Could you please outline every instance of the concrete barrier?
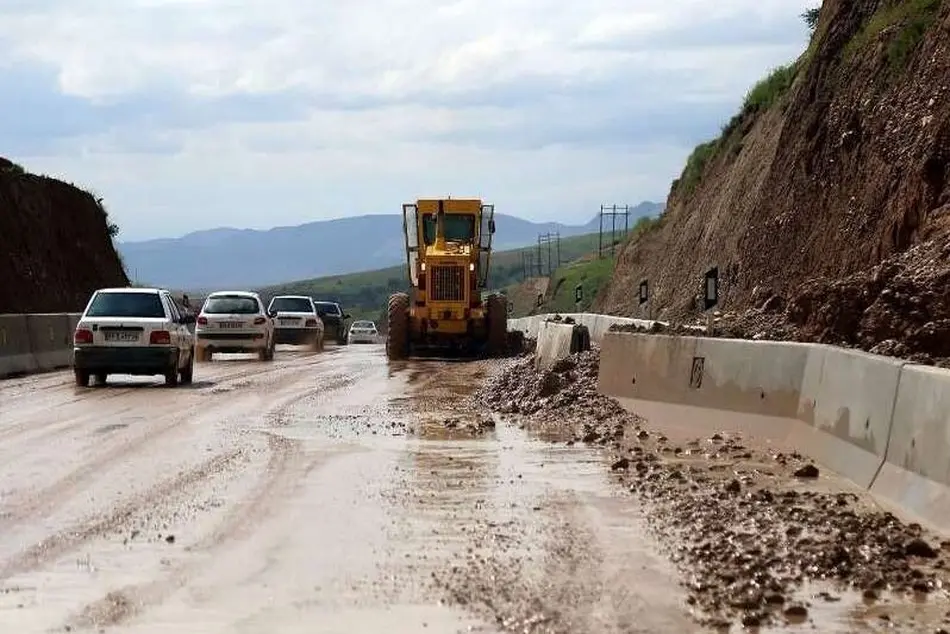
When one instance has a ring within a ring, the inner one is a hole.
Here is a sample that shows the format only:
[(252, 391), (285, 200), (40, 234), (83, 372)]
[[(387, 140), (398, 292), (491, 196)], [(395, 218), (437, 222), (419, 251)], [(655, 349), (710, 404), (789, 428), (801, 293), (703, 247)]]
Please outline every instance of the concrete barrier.
[(26, 315), (5, 314), (0, 316), (0, 377), (6, 377), (36, 371), (38, 367), (32, 354), (29, 332)]
[(35, 314), (27, 315), (27, 326), (29, 331), (31, 352), (38, 368), (42, 370), (51, 370), (69, 366), (71, 362), (71, 332), (69, 328), (69, 318), (66, 313), (60, 314)]
[(649, 328), (656, 322), (645, 320), (610, 316), (587, 313), (550, 313), (548, 314), (536, 315), (508, 320), (508, 329), (522, 331), (526, 336), (537, 338), (542, 324), (556, 316), (560, 316), (562, 321), (569, 318), (576, 324), (586, 326), (589, 332), (591, 341), (600, 343), (613, 324), (628, 325), (634, 324), (640, 327)]
[(904, 362), (857, 351), (811, 345), (801, 387), (801, 396), (796, 418), (804, 424), (792, 427), (790, 441), (817, 461), (846, 476), (861, 487), (869, 488), (884, 462), (893, 418), (895, 399)]
[(0, 315), (0, 378), (67, 367), (72, 363), (72, 335), (80, 317), (78, 313), (57, 313), (59, 314)]
[(888, 502), (941, 529), (950, 528), (950, 371), (908, 364), (903, 361), (825, 345), (684, 337), (612, 332), (605, 335), (601, 352), (599, 390), (648, 418), (664, 418), (663, 422), (695, 434), (707, 433), (709, 421), (794, 448)]
[[(882, 499), (940, 530), (950, 529), (950, 370), (916, 365), (896, 359), (825, 345), (658, 335), (609, 331), (612, 324), (631, 324), (648, 328), (655, 322), (586, 314), (560, 314), (587, 328), (590, 339), (601, 344), (599, 389), (634, 411), (663, 424), (666, 431), (695, 435), (718, 429), (740, 430), (800, 451)], [(545, 321), (551, 314), (508, 320), (511, 328), (538, 338), (539, 368), (546, 368), (570, 352), (568, 333), (577, 326)]]
[(886, 499), (893, 500), (930, 523), (944, 527), (950, 526), (950, 453), (950, 370), (907, 364), (901, 370), (894, 406), (893, 422), (886, 453), (886, 459), (878, 476), (871, 487), (872, 492)]
[(540, 327), (537, 337), (537, 343), (535, 361), (535, 367), (540, 370), (547, 370), (558, 360), (569, 356), (572, 352), (572, 343), (575, 338), (575, 325), (553, 322), (543, 322)]

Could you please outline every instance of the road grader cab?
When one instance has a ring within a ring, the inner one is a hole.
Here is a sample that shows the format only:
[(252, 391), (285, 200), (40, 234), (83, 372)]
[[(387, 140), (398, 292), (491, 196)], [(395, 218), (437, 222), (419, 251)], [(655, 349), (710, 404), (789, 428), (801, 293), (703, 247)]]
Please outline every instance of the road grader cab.
[(507, 337), (507, 301), (503, 295), (486, 293), (490, 260), (492, 237), (495, 231), (494, 208), (478, 199), (448, 199), (426, 199), (403, 205), (403, 223), (410, 290), (390, 295), (388, 306), (388, 338), (386, 348), (389, 359), (403, 359), (418, 353), (441, 350), (453, 353), (471, 353), (497, 356), (504, 353)]

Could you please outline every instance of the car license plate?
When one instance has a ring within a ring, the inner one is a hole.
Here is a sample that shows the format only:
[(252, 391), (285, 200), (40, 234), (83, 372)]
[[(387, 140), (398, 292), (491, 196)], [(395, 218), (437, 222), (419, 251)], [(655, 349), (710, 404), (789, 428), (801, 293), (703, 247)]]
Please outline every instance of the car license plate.
[(242, 327), (244, 325), (240, 322), (221, 322), (220, 325), (221, 328), (232, 329), (237, 329)]
[(298, 321), (298, 320), (290, 318), (281, 318), (278, 322), (282, 325), (294, 325), (299, 322)]
[(106, 341), (115, 342), (134, 342), (139, 340), (139, 334), (132, 332), (107, 332), (104, 333)]

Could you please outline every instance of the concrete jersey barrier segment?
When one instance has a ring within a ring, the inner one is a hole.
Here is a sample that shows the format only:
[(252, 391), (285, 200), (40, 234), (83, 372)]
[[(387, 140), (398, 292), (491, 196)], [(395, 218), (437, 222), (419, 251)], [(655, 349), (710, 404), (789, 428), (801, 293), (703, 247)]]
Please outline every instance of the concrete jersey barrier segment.
[[(561, 317), (560, 323), (569, 318), (576, 324), (585, 326), (588, 330), (591, 341), (599, 343), (612, 325), (634, 325), (644, 328), (651, 328), (656, 321), (618, 317), (588, 313), (550, 313), (548, 314), (536, 315), (508, 320), (508, 329), (519, 331), (532, 338), (538, 338), (542, 324), (557, 316)], [(666, 322), (657, 322), (663, 324)]]
[(901, 369), (894, 407), (893, 421), (887, 446), (886, 458), (881, 471), (870, 490), (884, 499), (895, 500), (929, 522), (944, 528), (950, 527), (950, 370), (907, 364)]
[(8, 376), (37, 371), (37, 365), (32, 353), (29, 332), (26, 315), (6, 314), (0, 316), (0, 377)]
[[(901, 360), (826, 345), (609, 332), (610, 325), (632, 323), (649, 329), (653, 322), (585, 313), (560, 315), (588, 328), (590, 339), (601, 344), (599, 390), (644, 415), (671, 416), (688, 425), (694, 434), (702, 419), (717, 419), (724, 426), (732, 425), (795, 448), (881, 498), (944, 530), (950, 528), (950, 371), (911, 364)], [(565, 341), (568, 324), (547, 321), (553, 314), (509, 320), (510, 327), (538, 339), (539, 366), (548, 367), (560, 357), (569, 355)]]
[(80, 317), (79, 313), (55, 313), (53, 314), (8, 314), (0, 315), (0, 378), (68, 367), (72, 360), (72, 335)]
[(590, 338), (588, 329), (584, 325), (562, 323), (550, 321), (541, 324), (538, 332), (535, 362), (535, 367), (540, 370), (547, 370), (558, 360), (570, 356), (572, 353), (590, 349)]
[(50, 370), (70, 365), (72, 358), (72, 333), (69, 329), (70, 320), (68, 315), (64, 313), (58, 314), (32, 314), (26, 316), (30, 340), (30, 347), (33, 358), (39, 370)]
[(599, 390), (649, 418), (660, 414), (655, 402), (683, 408), (667, 414), (696, 425), (716, 411), (729, 412), (725, 423), (795, 448), (885, 500), (944, 530), (950, 527), (950, 371), (908, 364), (904, 361), (818, 344), (696, 338), (611, 332), (602, 341)]

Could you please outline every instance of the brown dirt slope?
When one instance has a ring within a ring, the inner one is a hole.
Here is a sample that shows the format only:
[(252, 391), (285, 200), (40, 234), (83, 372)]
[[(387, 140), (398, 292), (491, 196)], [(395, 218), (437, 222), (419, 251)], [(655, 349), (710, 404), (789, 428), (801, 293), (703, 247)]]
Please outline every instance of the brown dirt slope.
[(109, 232), (106, 212), (91, 194), (66, 183), (48, 177), (29, 174), (6, 159), (0, 158), (0, 313), (82, 311), (92, 291), (102, 286), (123, 286), (129, 283)]
[[(642, 279), (650, 280), (654, 318), (678, 320), (695, 316), (704, 272), (717, 265), (721, 278), (720, 305), (723, 311), (759, 310), (765, 304), (813, 339), (837, 340), (868, 348), (892, 338), (901, 340), (932, 322), (950, 316), (950, 287), (935, 282), (946, 279), (950, 268), (942, 255), (950, 219), (950, 0), (825, 0), (808, 49), (791, 68), (791, 84), (768, 103), (751, 99), (715, 144), (695, 153), (680, 179), (674, 182), (664, 215), (655, 227), (623, 246), (612, 282), (593, 307), (597, 312), (646, 317), (646, 307), (638, 307), (635, 290)], [(926, 281), (908, 282), (918, 267), (908, 254), (915, 245), (925, 259)], [(902, 311), (898, 324), (887, 315), (888, 327), (878, 328), (874, 314), (891, 309)], [(877, 268), (885, 261), (885, 278), (893, 278), (897, 269), (907, 273), (896, 292)], [(841, 297), (849, 298), (848, 307), (838, 306)]]

